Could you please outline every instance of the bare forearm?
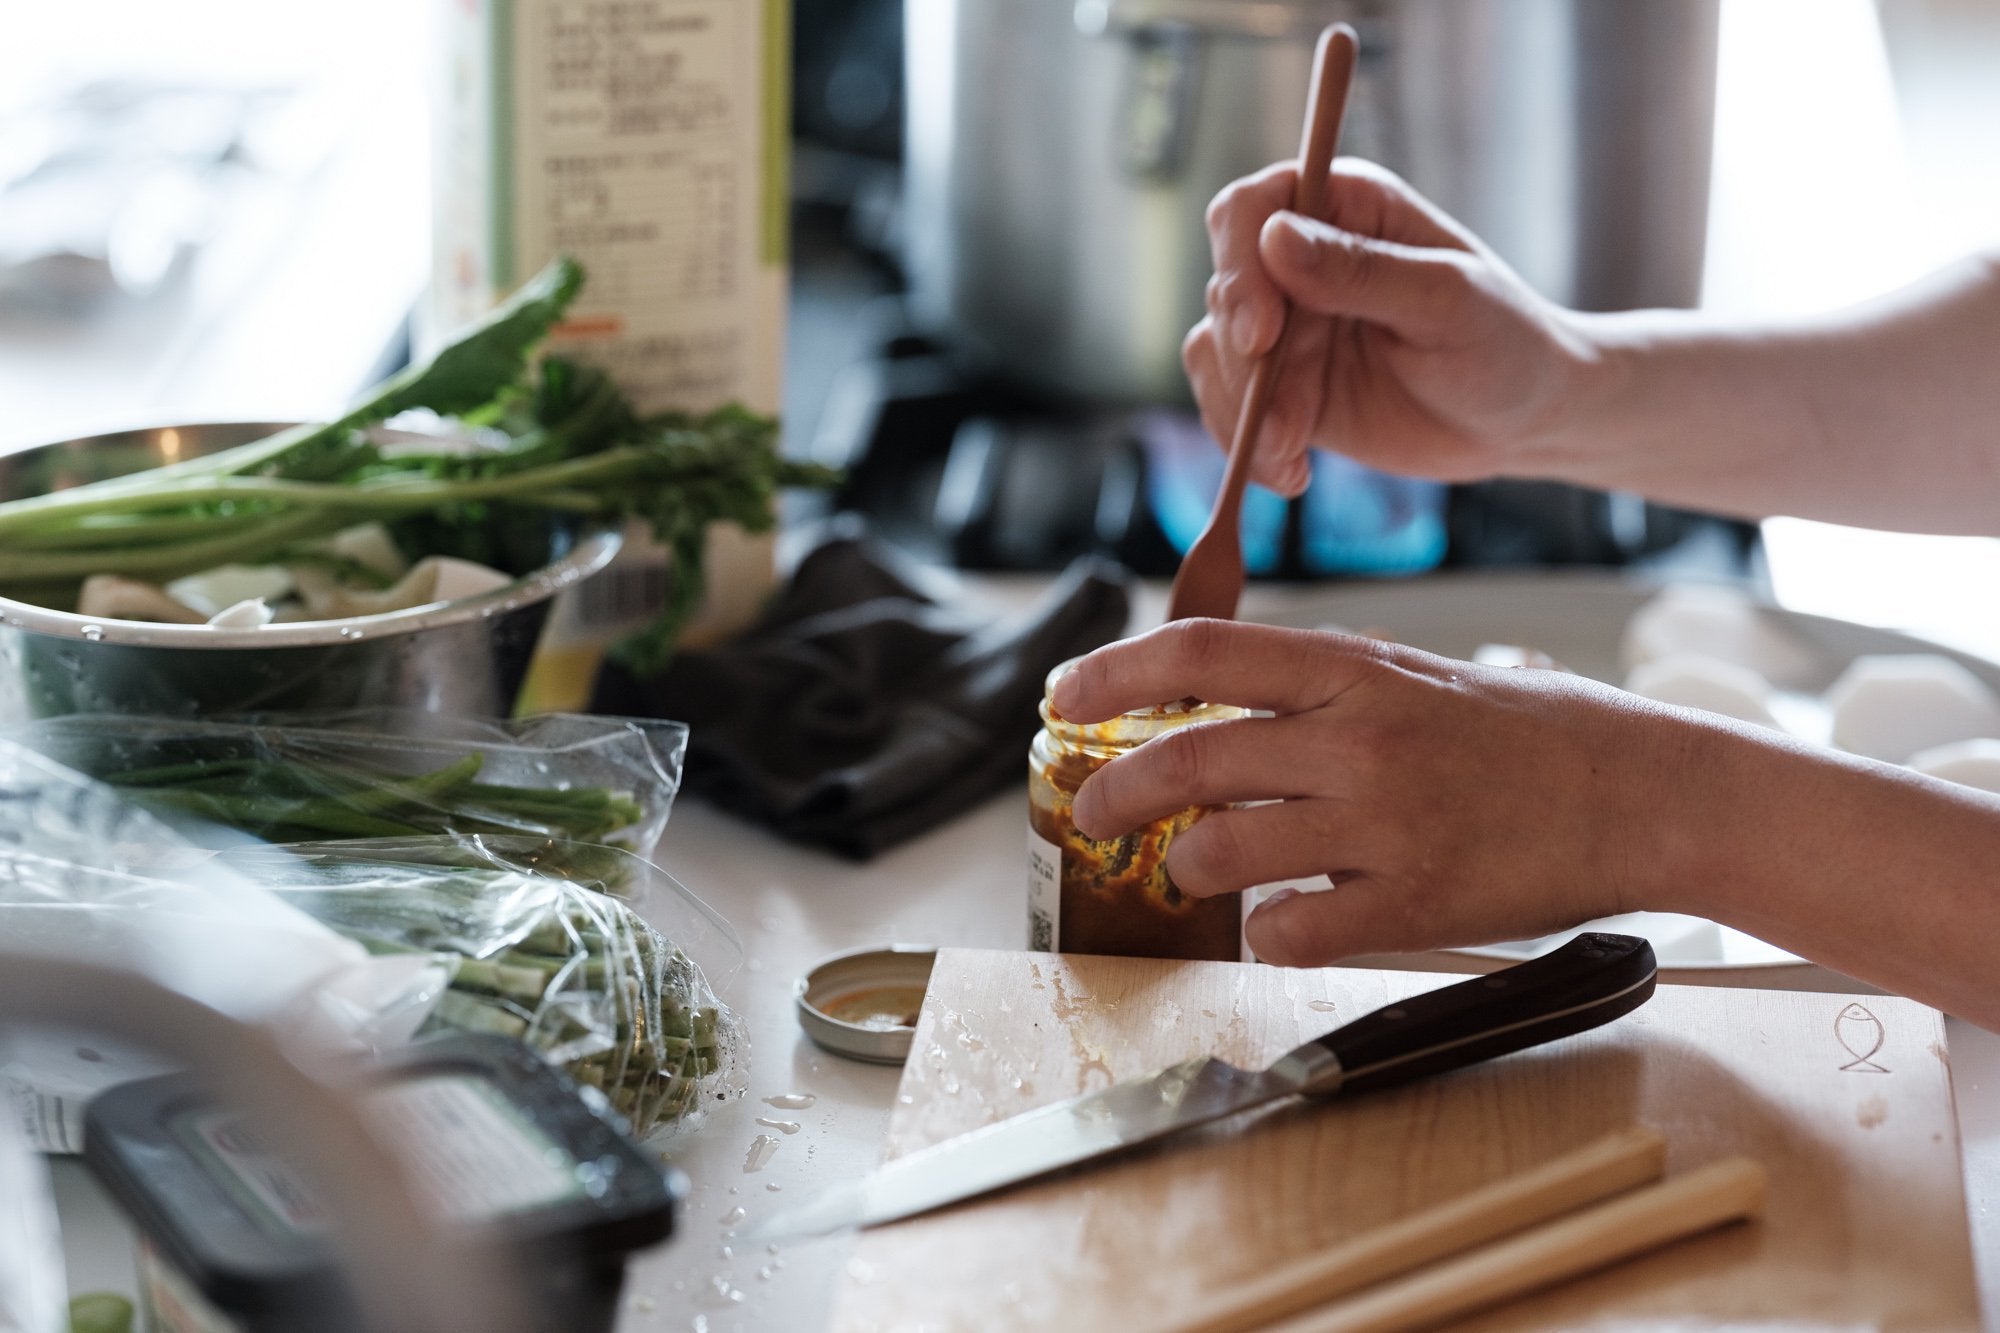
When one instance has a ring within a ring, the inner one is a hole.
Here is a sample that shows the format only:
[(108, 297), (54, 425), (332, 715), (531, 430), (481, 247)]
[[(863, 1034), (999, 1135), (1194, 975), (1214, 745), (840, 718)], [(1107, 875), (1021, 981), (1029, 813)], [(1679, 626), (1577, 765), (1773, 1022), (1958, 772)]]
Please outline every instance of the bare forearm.
[(1659, 879), (1646, 896), (1675, 908), (1711, 917), (1849, 975), (2000, 1031), (2000, 798), (1884, 765), (1761, 736), (1704, 728), (1687, 733), (1688, 761), (1712, 779), (1693, 784), (1695, 808), (1660, 826)]
[(1754, 328), (1723, 326), (1698, 313), (1655, 311), (1574, 317), (1584, 357), (1574, 404), (1559, 431), (1525, 448), (1522, 471), (1600, 487), (1635, 491), (1664, 502), (1754, 518), (1782, 514), (1898, 530), (2000, 535), (2000, 254), (1960, 263), (1886, 299), (1815, 320)]

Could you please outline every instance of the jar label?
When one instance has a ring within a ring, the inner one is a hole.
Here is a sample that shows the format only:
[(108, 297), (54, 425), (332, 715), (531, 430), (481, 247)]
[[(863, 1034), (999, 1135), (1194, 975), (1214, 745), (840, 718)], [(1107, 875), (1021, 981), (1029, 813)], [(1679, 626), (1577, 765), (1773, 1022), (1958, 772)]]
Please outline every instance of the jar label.
[(1027, 831), (1029, 950), (1055, 953), (1060, 948), (1061, 850), (1059, 846), (1045, 839), (1031, 827)]

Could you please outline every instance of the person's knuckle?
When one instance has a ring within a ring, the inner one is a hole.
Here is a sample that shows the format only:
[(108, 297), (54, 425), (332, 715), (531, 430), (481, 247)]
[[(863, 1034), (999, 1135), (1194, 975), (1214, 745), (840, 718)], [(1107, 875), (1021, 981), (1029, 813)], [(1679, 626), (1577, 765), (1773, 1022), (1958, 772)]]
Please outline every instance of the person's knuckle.
[(1380, 253), (1363, 239), (1355, 237), (1328, 244), (1327, 249), (1331, 258), (1339, 262), (1342, 281), (1355, 291), (1367, 292), (1379, 286), (1384, 276), (1384, 267)]
[(1207, 353), (1206, 342), (1212, 338), (1212, 324), (1209, 318), (1204, 318), (1193, 326), (1183, 338), (1180, 350), (1181, 360), (1185, 371), (1192, 377), (1201, 374), (1205, 367), (1204, 362)]
[(1175, 667), (1181, 674), (1206, 676), (1227, 662), (1233, 622), (1206, 618), (1190, 618), (1173, 622), (1168, 628), (1168, 637)]
[(1159, 738), (1155, 760), (1162, 782), (1173, 792), (1200, 792), (1211, 770), (1207, 739), (1202, 730), (1190, 728), (1170, 732)]
[(1366, 633), (1334, 632), (1318, 640), (1316, 645), (1320, 652), (1347, 665), (1351, 672), (1362, 679), (1373, 679), (1394, 670), (1397, 645), (1375, 635)]
[(1075, 661), (1066, 674), (1073, 679), (1070, 688), (1078, 700), (1089, 700), (1102, 691), (1108, 679), (1108, 669), (1100, 654), (1091, 653)]
[(1249, 843), (1239, 821), (1229, 818), (1225, 812), (1204, 817), (1176, 839), (1170, 858), (1171, 870), (1176, 882), (1193, 894), (1203, 896), (1237, 887), (1241, 869), (1258, 850)]
[(1204, 214), (1205, 225), (1211, 233), (1219, 233), (1226, 229), (1232, 217), (1242, 203), (1246, 190), (1246, 183), (1240, 179), (1226, 185), (1213, 196), (1206, 207)]
[(1378, 773), (1393, 763), (1400, 740), (1398, 729), (1377, 719), (1366, 718), (1348, 722), (1343, 728), (1340, 740), (1346, 763), (1352, 772), (1372, 774)]
[(1337, 175), (1366, 183), (1370, 186), (1393, 190), (1406, 188), (1406, 183), (1395, 171), (1374, 160), (1360, 157), (1343, 157), (1336, 160), (1334, 169)]
[(1432, 303), (1441, 311), (1459, 308), (1473, 296), (1479, 280), (1471, 265), (1452, 256), (1438, 259), (1422, 266), (1427, 294)]
[(1286, 905), (1287, 910), (1258, 922), (1255, 945), (1259, 957), (1279, 966), (1313, 966), (1333, 962), (1339, 955), (1339, 932), (1325, 910), (1325, 904), (1294, 899)]

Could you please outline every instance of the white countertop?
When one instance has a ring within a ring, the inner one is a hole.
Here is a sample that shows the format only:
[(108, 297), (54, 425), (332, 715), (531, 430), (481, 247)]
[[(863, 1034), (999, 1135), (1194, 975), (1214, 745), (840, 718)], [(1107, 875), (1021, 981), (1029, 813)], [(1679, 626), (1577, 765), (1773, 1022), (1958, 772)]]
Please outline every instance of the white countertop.
[[(835, 1057), (810, 1043), (798, 1029), (792, 1005), (792, 980), (830, 953), (894, 942), (1001, 948), (1021, 947), (1026, 927), (1022, 859), (1023, 797), (1010, 791), (946, 826), (861, 865), (793, 844), (690, 798), (678, 802), (655, 859), (730, 921), (743, 939), (744, 963), (719, 989), (742, 1017), (751, 1044), (746, 1097), (715, 1108), (699, 1131), (666, 1145), (694, 1185), (676, 1239), (633, 1262), (620, 1333), (648, 1330), (811, 1330), (826, 1327), (832, 1288), (851, 1251), (852, 1237), (834, 1237), (774, 1251), (733, 1241), (731, 1232), (874, 1166), (894, 1100), (900, 1070)], [(1964, 1154), (1968, 1203), (1989, 1329), (2000, 1325), (2000, 1037), (1952, 1019), (1947, 1025)], [(79, 1165), (60, 1161), (55, 1172), (74, 1291), (131, 1287), (130, 1254), (123, 1227)], [(760, 1169), (747, 1168), (749, 1149), (759, 1134), (777, 1138), (778, 1149)], [(1157, 618), (1159, 589), (1143, 589), (1134, 622)], [(808, 1093), (815, 1101), (802, 1111), (773, 1108), (763, 1099)], [(999, 589), (1002, 603), (1018, 606), (1034, 581), (1018, 579)], [(1252, 607), (1288, 594), (1252, 589)], [(757, 1121), (796, 1122), (795, 1133)]]
[[(634, 1266), (625, 1329), (683, 1329), (705, 1314), (709, 1333), (735, 1329), (809, 1330), (825, 1326), (828, 1293), (851, 1248), (851, 1238), (831, 1238), (769, 1254), (761, 1247), (731, 1246), (724, 1219), (740, 1206), (750, 1219), (768, 1216), (817, 1188), (874, 1166), (900, 1071), (858, 1064), (823, 1052), (801, 1036), (792, 1014), (790, 980), (828, 953), (890, 941), (1019, 948), (1025, 930), (1021, 856), (1023, 801), (1011, 793), (937, 832), (862, 866), (835, 862), (818, 853), (784, 845), (706, 806), (690, 802), (676, 811), (658, 860), (709, 899), (743, 931), (748, 962), (727, 993), (746, 1018), (753, 1045), (749, 1097), (720, 1111), (678, 1162), (696, 1181), (683, 1239)], [(1948, 1019), (1949, 1041), (1965, 1157), (1969, 1208), (1989, 1329), (2000, 1322), (2000, 1036)], [(760, 1116), (801, 1121), (761, 1172), (745, 1172), (745, 1156)], [(800, 1114), (772, 1109), (761, 1098), (799, 1092), (813, 1094), (816, 1104)]]
[[(637, 1259), (630, 1270), (621, 1333), (661, 1330), (810, 1330), (826, 1327), (831, 1291), (853, 1243), (847, 1235), (781, 1249), (733, 1243), (730, 1217), (738, 1207), (753, 1222), (875, 1164), (901, 1071), (829, 1055), (805, 1039), (792, 1016), (791, 980), (829, 953), (893, 941), (1010, 948), (1021, 943), (1025, 912), (1020, 879), (1022, 801), (1008, 793), (948, 826), (862, 866), (790, 845), (697, 801), (685, 800), (675, 810), (657, 860), (737, 925), (747, 960), (723, 993), (744, 1019), (751, 1044), (747, 1097), (717, 1108), (699, 1132), (669, 1146), (694, 1184), (677, 1238)], [(1950, 1019), (1947, 1024), (1963, 1144), (1969, 1208), (1989, 1329), (2000, 1323), (2000, 1037)], [(58, 1161), (55, 1171), (74, 1291), (132, 1287), (129, 1250), (121, 1241), (123, 1226), (77, 1162)], [(746, 1155), (757, 1135), (778, 1136), (780, 1147), (761, 1170), (746, 1170)], [(804, 1110), (776, 1110), (762, 1099), (799, 1092), (815, 1097)], [(757, 1123), (759, 1117), (799, 1123), (791, 1135)]]

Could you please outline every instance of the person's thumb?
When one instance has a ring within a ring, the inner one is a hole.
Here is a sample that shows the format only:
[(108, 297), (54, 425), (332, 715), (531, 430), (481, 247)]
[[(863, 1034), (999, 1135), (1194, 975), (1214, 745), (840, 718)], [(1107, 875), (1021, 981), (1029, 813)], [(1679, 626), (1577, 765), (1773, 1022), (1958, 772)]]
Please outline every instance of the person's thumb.
[(1356, 879), (1330, 889), (1308, 892), (1279, 891), (1252, 910), (1245, 923), (1245, 938), (1255, 956), (1264, 962), (1284, 966), (1322, 966), (1359, 954), (1409, 952), (1427, 948), (1430, 942), (1418, 937), (1412, 915), (1391, 889), (1370, 880)]
[(1459, 250), (1411, 246), (1357, 234), (1295, 213), (1279, 212), (1267, 219), (1258, 240), (1265, 270), (1297, 307), (1320, 314), (1352, 318), (1382, 325), (1404, 337), (1419, 338), (1447, 329), (1462, 318), (1475, 287), (1469, 267), (1472, 257)]

